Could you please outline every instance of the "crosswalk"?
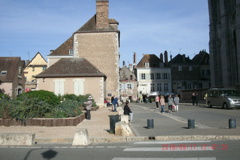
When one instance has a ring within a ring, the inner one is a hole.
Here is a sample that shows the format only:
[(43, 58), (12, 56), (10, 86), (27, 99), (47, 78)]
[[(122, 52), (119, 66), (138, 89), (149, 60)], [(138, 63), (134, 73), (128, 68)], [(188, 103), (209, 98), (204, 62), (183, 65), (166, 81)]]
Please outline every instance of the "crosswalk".
[(192, 158), (115, 158), (111, 160), (216, 160), (216, 159), (215, 157), (211, 157), (199, 158), (194, 157)]
[[(135, 142), (132, 147), (127, 147), (123, 149), (123, 152), (192, 152), (192, 151), (196, 152), (201, 151), (201, 152), (206, 151), (210, 151), (210, 152), (218, 149), (221, 150), (226, 150), (227, 148), (228, 147), (221, 144), (215, 144), (210, 141), (143, 141), (141, 142)], [(116, 157), (111, 160), (217, 160), (216, 157), (209, 157), (205, 156), (207, 157), (195, 157), (167, 158), (139, 158), (127, 157), (129, 158), (123, 157)]]

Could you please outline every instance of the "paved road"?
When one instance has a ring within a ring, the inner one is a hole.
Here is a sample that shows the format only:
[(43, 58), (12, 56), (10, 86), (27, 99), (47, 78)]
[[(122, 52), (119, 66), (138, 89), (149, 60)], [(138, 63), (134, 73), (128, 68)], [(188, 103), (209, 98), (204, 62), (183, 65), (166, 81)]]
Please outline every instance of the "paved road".
[(42, 145), (37, 145), (33, 147), (24, 147), (18, 146), (9, 147), (5, 146), (0, 147), (0, 156), (1, 160), (68, 160), (89, 160), (87, 159), (96, 160), (184, 160), (231, 160), (239, 160), (239, 151), (240, 141), (141, 141), (139, 142), (134, 142), (93, 144), (88, 146), (78, 146), (64, 145), (54, 145), (50, 146)]
[[(193, 106), (190, 104), (180, 104), (179, 111), (177, 112), (160, 114), (160, 109), (156, 109), (155, 103), (131, 103), (130, 106), (133, 112), (135, 121), (130, 124), (134, 131), (138, 136), (151, 136), (174, 135), (239, 135), (240, 131), (240, 109), (236, 109), (226, 110), (218, 108), (207, 108), (205, 105)], [(236, 120), (236, 124), (237, 128), (235, 129), (229, 129), (228, 121), (233, 118)], [(195, 129), (188, 129), (188, 119), (194, 119), (195, 123)], [(154, 122), (154, 129), (148, 129), (147, 120), (152, 118)], [(164, 109), (167, 109), (166, 105)]]

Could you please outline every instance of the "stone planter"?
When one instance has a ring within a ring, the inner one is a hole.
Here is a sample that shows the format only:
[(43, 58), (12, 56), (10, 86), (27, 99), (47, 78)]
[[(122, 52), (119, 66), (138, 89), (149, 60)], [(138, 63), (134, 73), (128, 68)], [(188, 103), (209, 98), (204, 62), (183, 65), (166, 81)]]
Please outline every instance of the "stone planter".
[[(95, 106), (97, 107), (93, 107), (92, 106), (91, 111), (97, 111), (99, 108), (99, 106)], [(83, 111), (86, 110), (86, 107), (81, 107), (79, 108)]]
[(45, 126), (49, 127), (62, 126), (76, 126), (85, 119), (85, 117), (84, 113), (76, 117), (62, 118), (37, 118), (29, 119), (22, 121), (18, 121), (14, 119), (0, 119), (0, 126)]

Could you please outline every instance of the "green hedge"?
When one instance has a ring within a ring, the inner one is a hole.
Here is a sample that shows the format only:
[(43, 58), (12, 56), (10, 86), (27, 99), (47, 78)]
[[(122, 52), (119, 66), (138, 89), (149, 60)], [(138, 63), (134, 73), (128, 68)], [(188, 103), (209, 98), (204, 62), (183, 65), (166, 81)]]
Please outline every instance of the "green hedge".
[[(52, 92), (40, 90), (41, 91), (31, 91), (24, 93), (20, 94), (16, 99), (11, 99), (1, 98), (0, 101), (0, 118), (13, 118), (19, 120), (23, 120), (31, 118), (61, 118), (74, 117), (79, 115), (83, 112), (80, 109), (80, 107), (85, 107), (84, 102), (89, 100), (88, 99), (89, 95), (90, 94), (77, 96), (73, 94), (67, 94), (61, 97), (62, 96), (57, 96)], [(93, 99), (93, 107), (97, 105), (96, 104)]]

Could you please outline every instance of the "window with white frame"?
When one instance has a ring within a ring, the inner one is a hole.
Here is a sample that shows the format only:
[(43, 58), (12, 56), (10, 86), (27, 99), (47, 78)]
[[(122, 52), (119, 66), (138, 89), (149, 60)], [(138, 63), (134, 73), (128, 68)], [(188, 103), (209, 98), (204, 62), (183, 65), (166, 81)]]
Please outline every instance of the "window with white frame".
[(74, 94), (77, 95), (83, 95), (84, 93), (84, 79), (75, 79), (73, 80), (74, 82)]
[(150, 73), (150, 76), (151, 80), (154, 80), (154, 73)]
[(55, 95), (64, 95), (64, 84), (65, 80), (63, 79), (58, 79), (54, 80), (54, 91)]
[(145, 67), (149, 67), (149, 63), (145, 63), (145, 65), (144, 63)]
[(164, 73), (163, 75), (163, 79), (168, 79), (168, 73)]
[(155, 91), (154, 84), (151, 84), (151, 90), (152, 92)]
[(132, 89), (132, 84), (127, 84), (127, 88), (129, 89)]
[(145, 73), (142, 73), (141, 75), (141, 79), (146, 79), (146, 77)]
[(161, 83), (158, 83), (157, 86), (157, 91), (161, 91)]
[(7, 75), (7, 71), (6, 70), (2, 70), (4, 71), (1, 71), (1, 75)]

